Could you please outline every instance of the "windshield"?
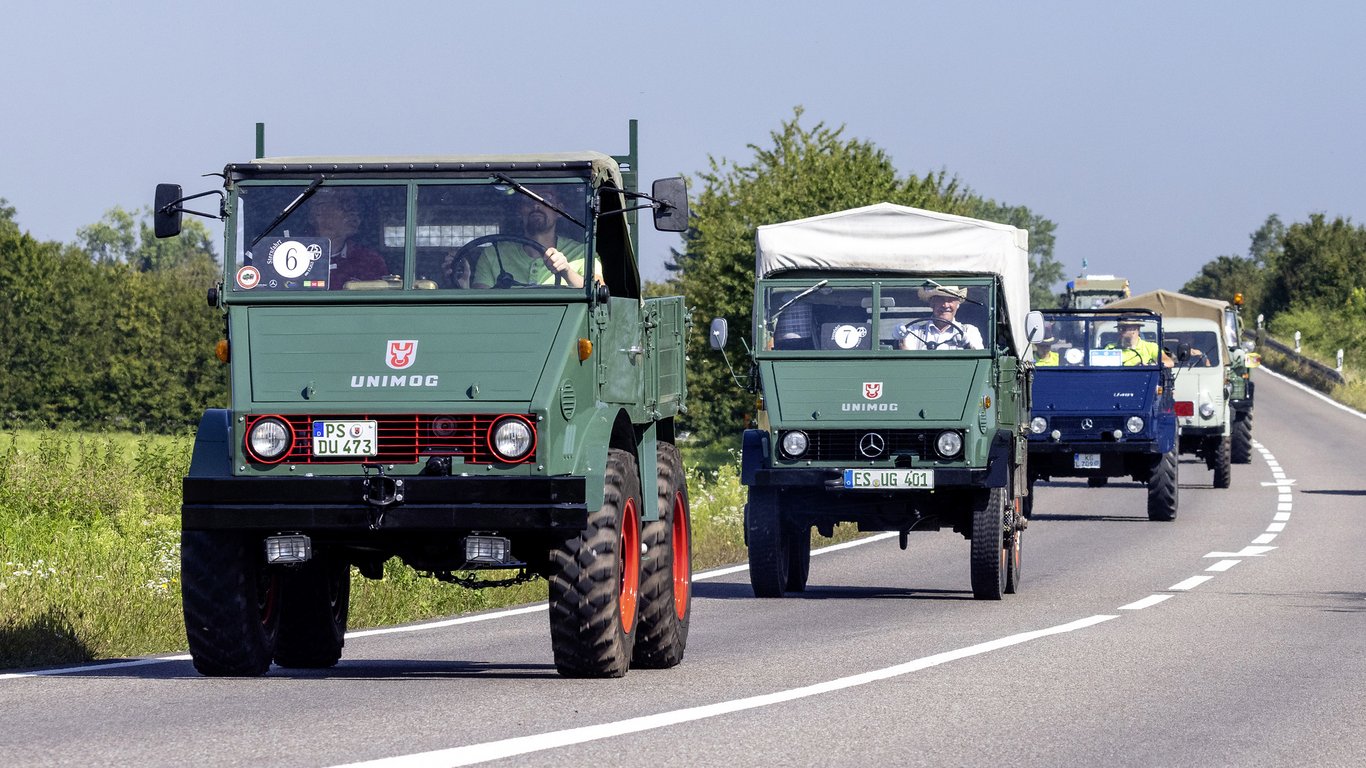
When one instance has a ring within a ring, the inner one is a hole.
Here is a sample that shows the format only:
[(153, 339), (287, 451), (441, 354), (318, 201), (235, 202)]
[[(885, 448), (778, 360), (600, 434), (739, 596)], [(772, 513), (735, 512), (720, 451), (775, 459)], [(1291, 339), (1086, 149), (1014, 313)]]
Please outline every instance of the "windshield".
[(1152, 316), (1130, 316), (1111, 313), (1103, 315), (1051, 314), (1045, 313), (1045, 338), (1035, 344), (1035, 362), (1038, 367), (1089, 368), (1134, 367), (1155, 367), (1163, 364), (1161, 327), (1158, 319)]
[(979, 277), (958, 279), (937, 278), (933, 281), (918, 280), (901, 282), (821, 279), (768, 281), (760, 295), (757, 336), (762, 349), (777, 351), (811, 351), (845, 353), (884, 351), (895, 353), (935, 351), (946, 352), (990, 349), (994, 327), (988, 320), (993, 314), (990, 285)]
[[(543, 179), (518, 179), (521, 190), (497, 178), (477, 181), (367, 183), (324, 182), (309, 193), (309, 182), (239, 184), (235, 214), (237, 252), (232, 266), (234, 291), (445, 290), (562, 287), (583, 288), (586, 276), (600, 275), (600, 269), (587, 253), (588, 189), (581, 181), (550, 183)], [(575, 221), (545, 205), (548, 201)]]

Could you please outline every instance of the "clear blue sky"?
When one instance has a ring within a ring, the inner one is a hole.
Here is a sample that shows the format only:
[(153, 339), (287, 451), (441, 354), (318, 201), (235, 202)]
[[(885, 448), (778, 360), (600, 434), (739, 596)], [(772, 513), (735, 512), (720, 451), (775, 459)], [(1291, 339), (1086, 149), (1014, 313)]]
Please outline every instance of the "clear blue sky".
[[(190, 192), (218, 186), (199, 176), (254, 156), (254, 123), (265, 122), (267, 154), (364, 154), (570, 150), (626, 151), (627, 119), (639, 118), (642, 178), (704, 172), (711, 157), (742, 161), (802, 104), (807, 127), (823, 122), (885, 149), (902, 175), (945, 169), (984, 196), (1028, 207), (1058, 223), (1055, 254), (1072, 276), (1087, 258), (1092, 272), (1130, 275), (1135, 289), (1177, 288), (1219, 254), (1246, 255), (1249, 235), (1273, 212), (1290, 224), (1316, 212), (1366, 221), (1366, 58), (1362, 55), (1366, 2), (807, 2), (418, 2), (239, 0), (228, 3), (14, 0), (1, 9), (0, 195), (16, 208), (19, 225), (40, 239), (68, 241), (112, 206), (148, 206), (156, 182), (173, 180)], [(646, 229), (641, 271), (660, 279), (668, 249), (681, 240)]]

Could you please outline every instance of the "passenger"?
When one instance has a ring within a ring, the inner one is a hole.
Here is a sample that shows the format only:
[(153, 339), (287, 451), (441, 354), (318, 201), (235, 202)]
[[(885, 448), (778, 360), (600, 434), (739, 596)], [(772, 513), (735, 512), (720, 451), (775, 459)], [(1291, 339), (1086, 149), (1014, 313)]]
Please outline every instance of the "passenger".
[(341, 289), (349, 281), (381, 279), (388, 273), (388, 266), (381, 255), (353, 239), (359, 231), (362, 219), (362, 205), (356, 190), (341, 187), (320, 190), (309, 209), (309, 223), (314, 236), (329, 239), (330, 265), (329, 289)]
[(972, 324), (960, 323), (954, 318), (963, 300), (967, 298), (967, 289), (959, 286), (944, 285), (920, 290), (919, 297), (930, 305), (931, 317), (902, 325), (898, 330), (901, 337), (901, 348), (906, 350), (965, 349), (984, 349), (981, 332)]
[(1126, 366), (1147, 365), (1155, 365), (1160, 360), (1165, 367), (1172, 367), (1172, 358), (1154, 342), (1145, 340), (1141, 337), (1142, 321), (1134, 320), (1119, 320), (1117, 324), (1119, 335), (1118, 343), (1107, 344), (1106, 349), (1124, 349), (1122, 364)]
[(478, 258), (477, 254), (470, 254), (464, 257), (458, 257), (459, 249), (450, 249), (443, 258), (442, 267), (442, 278), (441, 286), (445, 288), (464, 289), (470, 288), (474, 271), (472, 265), (472, 261)]
[[(475, 288), (505, 287), (509, 285), (565, 285), (582, 289), (586, 250), (582, 241), (559, 235), (557, 231), (560, 214), (538, 201), (520, 194), (517, 201), (517, 219), (524, 236), (539, 243), (545, 249), (538, 252), (529, 245), (503, 241), (490, 245), (486, 253), (478, 262), (472, 283)], [(556, 192), (541, 192), (546, 199), (564, 209)]]
[(1042, 367), (1054, 367), (1059, 366), (1060, 362), (1058, 352), (1051, 347), (1055, 342), (1054, 337), (1047, 337), (1035, 343), (1036, 351), (1035, 365)]

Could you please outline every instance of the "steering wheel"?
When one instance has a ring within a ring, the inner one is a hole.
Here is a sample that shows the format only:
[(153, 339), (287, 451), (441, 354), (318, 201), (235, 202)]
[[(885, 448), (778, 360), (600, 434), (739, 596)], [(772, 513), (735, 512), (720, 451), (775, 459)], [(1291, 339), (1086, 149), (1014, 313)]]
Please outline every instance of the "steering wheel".
[(522, 283), (515, 280), (511, 274), (507, 272), (502, 263), (501, 254), (496, 245), (501, 242), (506, 242), (533, 247), (538, 256), (545, 253), (547, 247), (528, 237), (512, 234), (492, 234), (475, 238), (466, 243), (457, 250), (455, 258), (469, 258), (475, 249), (488, 245), (494, 245), (494, 255), (498, 260), (498, 275), (493, 288), (522, 287), (532, 285), (531, 283)]

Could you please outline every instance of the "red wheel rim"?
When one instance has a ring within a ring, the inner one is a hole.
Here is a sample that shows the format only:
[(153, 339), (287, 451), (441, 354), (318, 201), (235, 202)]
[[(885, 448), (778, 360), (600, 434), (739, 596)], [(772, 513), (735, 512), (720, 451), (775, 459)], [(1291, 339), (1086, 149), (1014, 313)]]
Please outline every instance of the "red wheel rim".
[(672, 562), (672, 572), (674, 596), (674, 605), (677, 617), (682, 621), (687, 615), (691, 576), (688, 513), (682, 492), (676, 492), (673, 505), (672, 532), (673, 555)]
[(622, 631), (629, 634), (632, 630), (637, 609), (639, 582), (640, 550), (639, 523), (635, 499), (627, 499), (622, 515), (620, 564), (622, 569), (619, 602)]

